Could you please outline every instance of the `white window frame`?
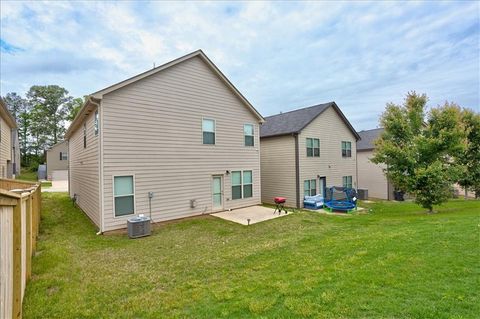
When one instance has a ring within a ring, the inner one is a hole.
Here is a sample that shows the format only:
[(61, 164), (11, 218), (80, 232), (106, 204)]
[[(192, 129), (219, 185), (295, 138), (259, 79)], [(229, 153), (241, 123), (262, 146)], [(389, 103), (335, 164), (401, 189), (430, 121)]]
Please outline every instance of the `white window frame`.
[[(202, 118), (201, 124), (202, 140), (202, 145), (211, 146), (215, 146), (216, 144), (217, 139), (216, 128), (216, 120), (211, 118), (203, 117)], [(204, 131), (203, 128), (203, 124), (204, 120), (206, 120), (213, 121), (214, 125), (214, 132), (213, 130), (214, 136), (214, 143), (212, 144), (205, 144), (204, 141), (203, 133), (209, 131)]]
[[(305, 180), (304, 181), (304, 196), (313, 196), (318, 195), (316, 194), (317, 192), (317, 179), (309, 179)], [(309, 185), (309, 190), (308, 188), (309, 195), (305, 195), (305, 190), (306, 192), (305, 186), (305, 182), (307, 182), (308, 180)], [(315, 194), (313, 195), (311, 193), (312, 187), (311, 189), (312, 181), (315, 183)]]
[[(352, 156), (352, 142), (350, 141), (342, 141), (341, 146), (342, 158), (351, 158)], [(345, 149), (346, 153), (344, 157), (343, 153), (343, 149), (344, 150), (343, 146), (345, 142)], [(350, 151), (350, 156), (348, 155), (348, 151)], [(351, 146), (348, 149), (347, 145)]]
[(98, 136), (99, 132), (99, 116), (98, 109), (97, 109), (94, 114), (94, 130), (95, 136)]
[(60, 152), (61, 156), (60, 154), (60, 159), (61, 161), (66, 160), (68, 160), (68, 152), (64, 152), (62, 151)]
[[(253, 198), (254, 196), (254, 186), (253, 188), (254, 182), (254, 173), (253, 169), (246, 169), (244, 170), (232, 170), (231, 173), (231, 199), (233, 200), (237, 200)], [(232, 178), (233, 180), (233, 173), (235, 172), (240, 172), (241, 182), (239, 185), (233, 185)], [(240, 186), (241, 192), (241, 197), (239, 198), (233, 199), (233, 187), (236, 186)], [(252, 187), (252, 196), (248, 197), (244, 197), (244, 186), (247, 185), (251, 185)], [(244, 183), (245, 179), (244, 178), (244, 172), (251, 172), (251, 176), (252, 182), (247, 184)]]
[[(320, 140), (319, 138), (306, 138), (305, 143), (306, 141), (305, 147), (306, 145), (306, 157), (320, 157)], [(312, 148), (311, 146), (312, 152), (312, 156), (309, 156), (308, 153), (308, 148), (309, 150), (308, 144), (308, 140), (310, 139), (312, 142)], [(315, 149), (317, 149), (314, 145), (315, 140), (319, 141), (318, 142), (318, 152), (318, 156), (315, 156)]]
[[(255, 125), (251, 123), (246, 123), (243, 125), (244, 145), (246, 147), (254, 147), (255, 145)], [(245, 137), (248, 137), (246, 136), (251, 136), (253, 139), (253, 145), (246, 145), (245, 141)], [(247, 126), (247, 125), (252, 127), (252, 135), (246, 135), (245, 132), (245, 126)]]
[[(115, 219), (124, 219), (125, 217), (129, 218), (137, 212), (136, 203), (136, 186), (135, 188), (136, 183), (136, 179), (135, 174), (131, 173), (124, 173), (126, 174), (112, 175), (112, 197), (113, 217)], [(131, 196), (133, 195), (134, 212), (131, 214), (126, 215), (116, 216), (115, 205), (115, 199), (116, 197), (127, 196)], [(132, 176), (133, 184), (133, 194), (125, 195), (115, 196), (115, 185), (114, 180), (115, 182), (115, 177), (130, 177), (128, 176)]]
[[(242, 199), (247, 198), (253, 198), (254, 191), (253, 184), (253, 170), (243, 170), (241, 174), (242, 174), (242, 181), (241, 179), (242, 185)], [(252, 188), (251, 195), (252, 196), (246, 197), (245, 198), (245, 193), (244, 188), (246, 185), (251, 185), (251, 190)], [(245, 183), (244, 173), (246, 172), (250, 172), (251, 174), (251, 183)]]
[[(353, 178), (350, 174), (349, 176), (344, 176), (342, 177), (343, 187), (346, 188), (353, 188)], [(350, 179), (350, 187), (347, 185), (349, 184), (348, 181), (349, 177)]]
[[(243, 199), (243, 171), (241, 170), (232, 170), (231, 175), (231, 199), (234, 200), (238, 200)], [(240, 172), (240, 183), (239, 185), (235, 184), (234, 186), (233, 181), (233, 173), (237, 173), (235, 172)], [(233, 198), (233, 187), (236, 186), (240, 186), (240, 198)], [(252, 178), (253, 180), (253, 175)]]

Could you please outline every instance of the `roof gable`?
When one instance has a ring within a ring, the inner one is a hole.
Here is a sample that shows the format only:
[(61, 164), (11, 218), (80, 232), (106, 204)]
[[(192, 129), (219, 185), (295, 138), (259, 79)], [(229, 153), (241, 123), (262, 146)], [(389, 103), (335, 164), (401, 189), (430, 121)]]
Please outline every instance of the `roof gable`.
[(171, 61), (152, 69), (120, 82), (98, 91), (91, 94), (80, 111), (79, 112), (67, 131), (65, 135), (67, 139), (77, 128), (82, 120), (85, 116), (89, 106), (94, 105), (98, 106), (104, 95), (119, 89), (145, 78), (153, 75), (178, 64), (195, 57), (199, 57), (222, 81), (240, 100), (258, 120), (261, 123), (265, 122), (262, 116), (218, 68), (205, 54), (201, 49)]
[(60, 142), (59, 142), (56, 144), (50, 147), (51, 148), (46, 151), (49, 152), (55, 150), (56, 148), (61, 146), (67, 142), (68, 141), (64, 140)]
[(11, 114), (8, 109), (6, 104), (5, 103), (1, 97), (0, 99), (0, 115), (5, 121), (8, 124), (10, 128), (17, 128), (17, 123), (16, 125), (15, 119)]
[(333, 107), (334, 109), (356, 138), (358, 141), (360, 137), (353, 127), (338, 107), (335, 102), (327, 102), (329, 103), (320, 104), (292, 111), (279, 114), (265, 118), (265, 123), (261, 126), (260, 135), (261, 138), (291, 134), (298, 134), (314, 120), (330, 107)]

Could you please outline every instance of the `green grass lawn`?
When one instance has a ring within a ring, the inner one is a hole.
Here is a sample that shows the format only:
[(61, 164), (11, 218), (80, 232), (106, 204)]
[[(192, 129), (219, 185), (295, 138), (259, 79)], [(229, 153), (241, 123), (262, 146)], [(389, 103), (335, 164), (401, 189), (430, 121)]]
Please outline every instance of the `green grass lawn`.
[(21, 172), (22, 173), (15, 178), (19, 180), (31, 181), (35, 181), (36, 182), (38, 180), (37, 173), (29, 170), (22, 169)]
[(43, 193), (44, 200), (40, 239), (33, 265), (33, 278), (28, 284), (24, 302), (24, 318), (308, 318), (478, 318), (480, 311), (479, 201), (453, 201), (438, 209), (438, 213), (430, 215), (413, 203), (373, 203), (369, 215), (341, 216), (325, 215), (312, 212), (302, 212), (250, 226), (243, 226), (212, 217), (185, 220), (155, 227), (152, 236), (134, 240), (127, 239), (126, 235), (97, 236), (95, 228), (83, 213), (75, 209), (65, 193)]

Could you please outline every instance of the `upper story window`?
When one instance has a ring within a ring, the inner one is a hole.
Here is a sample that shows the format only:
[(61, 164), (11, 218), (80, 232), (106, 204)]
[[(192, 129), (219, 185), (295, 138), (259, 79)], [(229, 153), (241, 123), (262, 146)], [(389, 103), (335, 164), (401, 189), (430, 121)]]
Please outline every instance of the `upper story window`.
[(352, 188), (352, 176), (343, 176), (343, 187), (348, 188)]
[(86, 148), (87, 146), (87, 134), (86, 123), (84, 123), (83, 128), (83, 147)]
[(250, 124), (244, 124), (244, 142), (245, 146), (254, 146), (254, 125)]
[(352, 153), (351, 142), (346, 141), (342, 141), (342, 157), (351, 157), (352, 155)]
[(64, 160), (68, 160), (68, 153), (66, 152), (60, 152), (60, 161)]
[(203, 119), (202, 124), (203, 140), (203, 144), (210, 145), (215, 145), (215, 139), (216, 141), (215, 132), (215, 120), (209, 119)]
[(319, 157), (320, 155), (320, 150), (319, 146), (320, 142), (319, 139), (315, 138), (307, 138), (306, 141), (306, 147), (307, 157)]
[(95, 111), (94, 124), (94, 130), (95, 136), (97, 136), (99, 131), (99, 119), (98, 110)]

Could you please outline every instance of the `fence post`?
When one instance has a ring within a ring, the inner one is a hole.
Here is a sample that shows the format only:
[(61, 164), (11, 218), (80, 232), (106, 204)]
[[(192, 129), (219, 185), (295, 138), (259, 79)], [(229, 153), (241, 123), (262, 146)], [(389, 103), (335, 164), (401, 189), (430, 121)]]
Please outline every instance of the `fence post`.
[(21, 255), (22, 257), (21, 244), (21, 236), (22, 238), (21, 225), (22, 222), (21, 217), (21, 212), (22, 200), (23, 199), (19, 198), (16, 205), (13, 210), (13, 275), (13, 294), (12, 317), (15, 318), (21, 318), (22, 314), (22, 293), (21, 289), (22, 285), (22, 277), (21, 279), (22, 270), (21, 268), (22, 264)]
[(25, 272), (26, 276), (26, 280), (30, 279), (31, 275), (31, 267), (32, 261), (31, 263), (32, 251), (32, 194), (30, 193), (27, 198), (26, 201), (26, 213), (25, 218), (26, 216), (25, 224), (26, 222), (26, 267)]

